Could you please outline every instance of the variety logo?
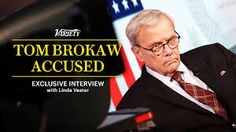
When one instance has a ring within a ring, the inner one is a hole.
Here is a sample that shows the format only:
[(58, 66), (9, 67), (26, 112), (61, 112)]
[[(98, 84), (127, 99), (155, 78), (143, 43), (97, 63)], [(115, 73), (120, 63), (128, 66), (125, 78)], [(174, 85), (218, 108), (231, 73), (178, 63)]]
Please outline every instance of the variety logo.
[(82, 30), (76, 29), (62, 29), (58, 30), (60, 29), (55, 29), (55, 37), (78, 37), (81, 31)]

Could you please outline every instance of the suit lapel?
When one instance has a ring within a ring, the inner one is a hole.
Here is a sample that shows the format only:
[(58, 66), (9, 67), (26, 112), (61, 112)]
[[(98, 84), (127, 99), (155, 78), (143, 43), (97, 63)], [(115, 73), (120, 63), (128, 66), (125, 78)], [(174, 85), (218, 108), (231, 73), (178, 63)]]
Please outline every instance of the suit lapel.
[(220, 74), (220, 70), (219, 73), (213, 73), (213, 69), (209, 69), (214, 67), (210, 67), (208, 63), (201, 57), (201, 59), (196, 59), (193, 61), (189, 61), (191, 60), (187, 57), (182, 57), (181, 59), (184, 64), (192, 71), (195, 76), (196, 76), (206, 84), (211, 89), (216, 93), (218, 101), (221, 103), (226, 110), (226, 111), (230, 111), (230, 108), (228, 108), (227, 101), (227, 97), (224, 93), (220, 87), (222, 87), (217, 79), (217, 74)]
[[(212, 71), (208, 65), (204, 60), (200, 60), (190, 61), (186, 60), (183, 58), (181, 58), (182, 62), (187, 66), (187, 68), (191, 70), (195, 76), (196, 76), (206, 84), (207, 84), (207, 86), (213, 90), (213, 91), (218, 92), (219, 88), (216, 87), (218, 87), (217, 82), (214, 78), (215, 78), (211, 72), (209, 71)], [(191, 62), (192, 63), (187, 63), (187, 62)]]
[[(143, 78), (146, 78), (145, 83), (147, 84), (145, 89), (148, 94), (152, 96), (168, 102), (183, 108), (195, 111), (200, 112), (207, 114), (212, 114), (212, 113), (202, 108), (196, 104), (177, 93), (164, 84), (159, 80), (149, 74), (145, 71), (144, 75), (142, 76), (146, 76)], [(152, 87), (155, 86), (157, 87)]]

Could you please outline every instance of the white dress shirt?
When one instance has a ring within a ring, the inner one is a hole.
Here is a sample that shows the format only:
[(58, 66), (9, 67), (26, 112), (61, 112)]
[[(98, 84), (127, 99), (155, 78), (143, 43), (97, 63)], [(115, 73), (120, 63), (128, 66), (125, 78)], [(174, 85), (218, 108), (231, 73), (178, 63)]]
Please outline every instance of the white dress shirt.
[[(146, 68), (147, 72), (162, 82), (171, 89), (178, 93), (179, 94), (193, 102), (203, 108), (213, 113), (215, 113), (215, 111), (209, 106), (202, 103), (195, 99), (187, 93), (186, 93), (184, 89), (180, 87), (178, 83), (174, 80), (171, 81), (171, 77), (165, 76), (154, 71), (146, 66)], [(184, 72), (181, 75), (184, 81), (198, 86), (202, 88), (213, 92), (206, 84), (197, 77), (193, 75), (192, 71), (191, 71), (181, 62), (180, 61), (180, 66), (178, 67), (178, 71)]]

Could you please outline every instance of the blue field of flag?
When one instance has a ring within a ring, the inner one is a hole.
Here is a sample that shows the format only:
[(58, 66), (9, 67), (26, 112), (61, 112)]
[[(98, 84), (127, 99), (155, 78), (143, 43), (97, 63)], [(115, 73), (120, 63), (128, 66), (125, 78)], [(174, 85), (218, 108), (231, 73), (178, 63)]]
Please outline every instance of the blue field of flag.
[(137, 12), (141, 10), (143, 10), (143, 8), (142, 4), (140, 0), (108, 0), (109, 11), (111, 14), (114, 22), (116, 20), (124, 17)]

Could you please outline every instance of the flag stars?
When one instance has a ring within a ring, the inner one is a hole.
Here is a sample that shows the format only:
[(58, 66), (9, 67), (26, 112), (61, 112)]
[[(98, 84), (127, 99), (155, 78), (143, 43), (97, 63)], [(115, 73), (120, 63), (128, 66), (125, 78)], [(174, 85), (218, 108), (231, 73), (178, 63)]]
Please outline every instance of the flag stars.
[(111, 11), (113, 20), (114, 21), (118, 19), (122, 18), (126, 16), (137, 12), (143, 10), (143, 6), (141, 1), (139, 0), (108, 0), (109, 6), (109, 10)]
[(113, 0), (113, 2), (112, 6), (115, 12), (115, 13), (119, 13), (120, 11), (118, 7), (118, 4)]
[(127, 0), (122, 0), (122, 3), (125, 9), (126, 10), (130, 9), (129, 8)]
[(138, 6), (137, 0), (132, 0), (132, 1), (134, 5), (134, 7)]

